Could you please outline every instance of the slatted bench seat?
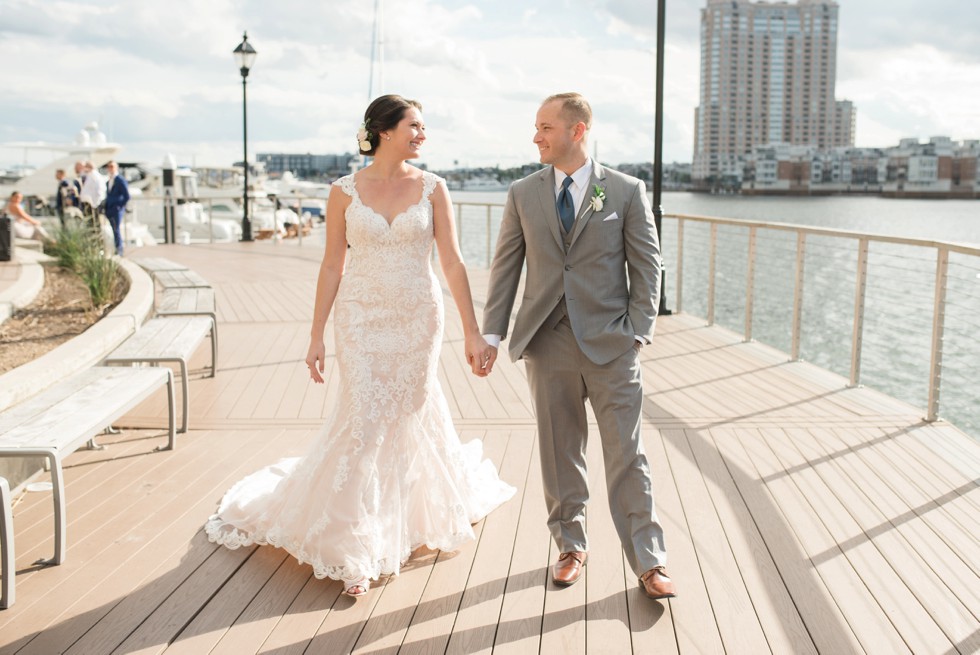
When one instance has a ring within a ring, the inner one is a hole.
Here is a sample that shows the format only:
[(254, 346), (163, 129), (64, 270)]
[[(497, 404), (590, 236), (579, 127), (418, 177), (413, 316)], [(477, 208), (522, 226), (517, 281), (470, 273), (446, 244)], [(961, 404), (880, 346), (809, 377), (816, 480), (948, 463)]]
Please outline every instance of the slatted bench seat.
[(158, 272), (183, 271), (189, 270), (187, 266), (172, 261), (162, 257), (149, 257), (132, 260), (151, 275), (155, 277)]
[(186, 270), (170, 270), (158, 271), (153, 274), (154, 279), (165, 289), (182, 288), (211, 288), (211, 285), (202, 277), (193, 271), (184, 269)]
[(175, 288), (166, 290), (161, 294), (155, 312), (158, 317), (170, 316), (209, 316), (213, 322), (212, 336), (214, 361), (216, 362), (218, 334), (217, 330), (216, 299), (214, 290), (210, 288)]
[[(169, 414), (167, 450), (175, 448), (176, 420), (173, 374), (168, 368), (143, 368), (93, 367), (63, 380), (36, 395), (0, 412), (0, 457), (44, 457), (50, 470), (54, 509), (54, 556), (44, 564), (62, 564), (66, 554), (66, 528), (65, 499), (62, 460), (84, 444), (94, 445), (94, 438), (127, 412), (161, 387), (166, 386)], [(9, 539), (8, 520), (6, 514), (0, 534), (6, 554), (12, 552), (13, 541)], [(9, 603), (13, 600), (13, 580), (15, 572), (11, 566), (3, 570), (4, 590), (10, 584)]]
[(145, 323), (104, 360), (104, 364), (111, 365), (142, 363), (176, 363), (180, 366), (182, 395), (182, 425), (179, 432), (187, 432), (189, 403), (188, 396), (188, 363), (190, 358), (204, 339), (210, 334), (212, 354), (210, 378), (215, 376), (217, 349), (215, 323), (213, 317), (197, 316), (170, 316), (151, 319)]

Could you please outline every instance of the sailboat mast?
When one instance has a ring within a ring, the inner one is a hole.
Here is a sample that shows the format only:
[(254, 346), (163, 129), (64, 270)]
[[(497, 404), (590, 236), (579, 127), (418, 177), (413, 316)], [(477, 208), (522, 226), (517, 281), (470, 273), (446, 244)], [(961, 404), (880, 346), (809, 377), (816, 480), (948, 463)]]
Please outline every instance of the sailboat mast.
[(374, 82), (375, 78), (375, 66), (376, 60), (378, 65), (378, 86), (377, 95), (384, 93), (384, 36), (383, 13), (383, 0), (375, 0), (374, 17), (371, 48), (371, 58), (369, 80), (368, 99), (369, 103), (375, 96)]

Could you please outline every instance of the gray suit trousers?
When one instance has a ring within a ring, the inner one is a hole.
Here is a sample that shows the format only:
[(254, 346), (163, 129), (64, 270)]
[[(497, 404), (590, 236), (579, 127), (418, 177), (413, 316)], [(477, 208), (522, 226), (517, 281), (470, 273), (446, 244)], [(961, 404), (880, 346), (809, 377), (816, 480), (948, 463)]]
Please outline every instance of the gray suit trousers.
[(587, 398), (596, 416), (602, 447), (610, 511), (629, 564), (637, 576), (656, 566), (667, 565), (663, 531), (655, 510), (650, 469), (641, 440), (642, 381), (637, 349), (633, 348), (607, 364), (597, 365), (582, 353), (573, 334), (570, 322), (566, 316), (556, 324), (546, 323), (530, 341), (524, 355), (538, 428), (544, 491), (548, 512), (548, 526), (560, 552), (587, 551), (586, 508), (589, 498), (586, 457), (588, 427), (585, 403)]

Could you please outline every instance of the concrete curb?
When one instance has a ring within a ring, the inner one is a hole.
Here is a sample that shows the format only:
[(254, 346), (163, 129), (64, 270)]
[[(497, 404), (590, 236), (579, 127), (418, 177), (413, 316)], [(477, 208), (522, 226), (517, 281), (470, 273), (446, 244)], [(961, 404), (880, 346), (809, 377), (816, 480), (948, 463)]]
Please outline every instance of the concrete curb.
[(64, 378), (98, 363), (127, 338), (144, 322), (153, 309), (154, 299), (154, 285), (151, 277), (140, 267), (128, 260), (116, 257), (116, 261), (125, 276), (129, 279), (130, 288), (124, 300), (106, 316), (81, 334), (42, 356), (18, 367), (0, 376), (0, 411), (37, 393)]
[(54, 261), (51, 257), (37, 251), (18, 247), (15, 256), (15, 261), (20, 267), (20, 273), (18, 279), (10, 286), (0, 292), (0, 324), (12, 316), (17, 310), (31, 304), (43, 287), (44, 281), (44, 273), (42, 263), (48, 261)]

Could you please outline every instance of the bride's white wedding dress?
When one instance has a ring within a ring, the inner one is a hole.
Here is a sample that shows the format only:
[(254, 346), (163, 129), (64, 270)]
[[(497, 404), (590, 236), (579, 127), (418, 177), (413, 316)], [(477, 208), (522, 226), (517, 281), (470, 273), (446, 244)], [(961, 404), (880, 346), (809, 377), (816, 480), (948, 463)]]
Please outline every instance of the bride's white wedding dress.
[(442, 291), (430, 265), (433, 237), (432, 207), (429, 197), (441, 178), (424, 171), (420, 201), (389, 221), (361, 202), (352, 175), (334, 182), (353, 199), (346, 212), (346, 236), (350, 246), (333, 310), (340, 395), (321, 432), (305, 456), (284, 459), (241, 480), (228, 491), (205, 527), (209, 539), (231, 548), (265, 543), (284, 548), (301, 562), (311, 564), (316, 577), (351, 580), (394, 574), (417, 546), (452, 551), (475, 536), (471, 526), (513, 495), (515, 489), (500, 480), (492, 462), (484, 460), (479, 439), (461, 445), (436, 374), (444, 320)]

